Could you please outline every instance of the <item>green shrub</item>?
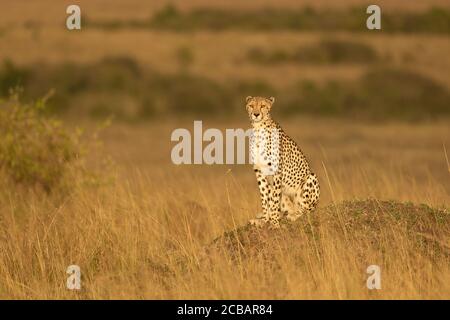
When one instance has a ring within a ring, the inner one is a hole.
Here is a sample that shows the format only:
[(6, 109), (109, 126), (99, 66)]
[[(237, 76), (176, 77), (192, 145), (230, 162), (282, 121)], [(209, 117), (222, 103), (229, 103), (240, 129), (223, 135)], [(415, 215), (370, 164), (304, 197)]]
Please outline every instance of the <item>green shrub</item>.
[(87, 145), (80, 141), (81, 131), (77, 129), (73, 132), (64, 127), (62, 123), (44, 114), (46, 98), (31, 104), (21, 103), (16, 92), (6, 100), (0, 101), (0, 171), (12, 182), (29, 187), (37, 187), (49, 192), (58, 189), (64, 189), (75, 186), (81, 177), (87, 177), (90, 173), (85, 169), (83, 160)]

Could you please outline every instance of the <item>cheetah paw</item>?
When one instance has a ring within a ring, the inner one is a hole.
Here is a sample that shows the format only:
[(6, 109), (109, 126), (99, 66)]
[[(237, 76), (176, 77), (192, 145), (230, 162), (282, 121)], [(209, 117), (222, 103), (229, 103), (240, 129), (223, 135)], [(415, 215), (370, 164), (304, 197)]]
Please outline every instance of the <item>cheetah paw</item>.
[(255, 218), (257, 219), (251, 219), (249, 222), (250, 225), (257, 227), (261, 227), (265, 224), (263, 219), (259, 218)]
[(298, 215), (288, 215), (287, 214), (286, 219), (292, 222), (296, 221), (300, 216)]
[(264, 217), (264, 213), (262, 212), (260, 212), (256, 215), (256, 219), (262, 219)]
[(279, 221), (278, 223), (270, 223), (269, 228), (271, 230), (276, 230), (281, 228)]
[(290, 214), (286, 215), (286, 219), (292, 222), (293, 222), (299, 219), (303, 214), (304, 213), (299, 213), (301, 214)]

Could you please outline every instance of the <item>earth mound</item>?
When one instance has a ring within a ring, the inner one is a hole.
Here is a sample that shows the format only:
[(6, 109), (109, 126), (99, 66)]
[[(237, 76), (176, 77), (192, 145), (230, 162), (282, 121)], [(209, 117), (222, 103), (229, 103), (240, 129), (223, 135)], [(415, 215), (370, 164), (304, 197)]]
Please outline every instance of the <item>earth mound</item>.
[(296, 222), (282, 221), (282, 227), (277, 230), (272, 230), (266, 227), (258, 228), (248, 225), (243, 226), (225, 233), (207, 246), (207, 251), (230, 255), (231, 259), (244, 259), (248, 257), (257, 256), (270, 260), (281, 251), (294, 254), (302, 249), (311, 250), (319, 255), (324, 251), (324, 247), (335, 241), (348, 246), (349, 250), (354, 250), (356, 255), (363, 255), (369, 251), (382, 252), (400, 250), (402, 246), (406, 246), (413, 251), (432, 259), (444, 256), (450, 258), (450, 212), (446, 209), (437, 209), (425, 205), (370, 199), (364, 200), (346, 201), (321, 208), (310, 214), (302, 216)]

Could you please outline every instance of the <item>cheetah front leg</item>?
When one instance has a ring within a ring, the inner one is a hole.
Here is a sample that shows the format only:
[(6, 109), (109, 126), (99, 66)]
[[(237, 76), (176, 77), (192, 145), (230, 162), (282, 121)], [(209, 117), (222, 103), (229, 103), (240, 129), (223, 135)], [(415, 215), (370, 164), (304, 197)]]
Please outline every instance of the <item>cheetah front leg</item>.
[(270, 201), (269, 200), (270, 208), (269, 219), (272, 228), (279, 228), (280, 226), (279, 219), (280, 221), (281, 213), (281, 183), (282, 177), (281, 179), (281, 174), (276, 174), (272, 176), (272, 187), (269, 191)]
[(263, 210), (262, 214), (258, 214), (255, 219), (250, 220), (250, 224), (260, 227), (266, 223), (270, 220), (270, 211), (271, 207), (270, 202), (270, 186), (267, 177), (263, 175), (260, 169), (254, 169), (256, 175), (258, 186), (260, 193), (262, 210)]

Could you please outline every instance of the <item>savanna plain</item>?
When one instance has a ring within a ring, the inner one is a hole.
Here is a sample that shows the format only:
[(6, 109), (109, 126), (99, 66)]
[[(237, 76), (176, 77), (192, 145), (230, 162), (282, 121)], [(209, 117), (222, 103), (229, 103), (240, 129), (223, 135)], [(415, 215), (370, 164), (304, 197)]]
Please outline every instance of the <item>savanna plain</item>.
[[(356, 31), (338, 19), (338, 30), (328, 31), (326, 25), (285, 25), (282, 19), (271, 27), (238, 18), (246, 12), (265, 14), (250, 2), (217, 1), (217, 5), (202, 1), (156, 1), (148, 8), (141, 1), (86, 2), (87, 26), (79, 33), (69, 33), (64, 28), (66, 3), (45, 0), (48, 14), (37, 18), (35, 5), (20, 1), (3, 5), (0, 33), (0, 181), (0, 299), (450, 299), (450, 216), (449, 27), (424, 24), (420, 31), (393, 24), (394, 32), (373, 34)], [(318, 209), (293, 223), (283, 222), (281, 230), (257, 229), (246, 225), (260, 210), (258, 191), (251, 165), (174, 165), (171, 159), (173, 129), (186, 128), (193, 134), (193, 120), (202, 120), (205, 129), (248, 128), (245, 95), (275, 95), (273, 116), (302, 149), (320, 180), (321, 197)], [(346, 8), (360, 5), (359, 1), (341, 1), (329, 8), (326, 2), (277, 1), (279, 18), (294, 8), (319, 15), (327, 9), (346, 15)], [(430, 1), (429, 5), (393, 1), (386, 5), (386, 12), (400, 12), (412, 19), (431, 10), (441, 18), (450, 16), (446, 1)], [(66, 268), (71, 265), (81, 266), (82, 290), (68, 290)], [(368, 265), (381, 266), (381, 290), (369, 290), (366, 284)], [(200, 14), (203, 9), (218, 22), (225, 16), (246, 28), (212, 24)], [(275, 1), (266, 0), (263, 8), (273, 8)]]

